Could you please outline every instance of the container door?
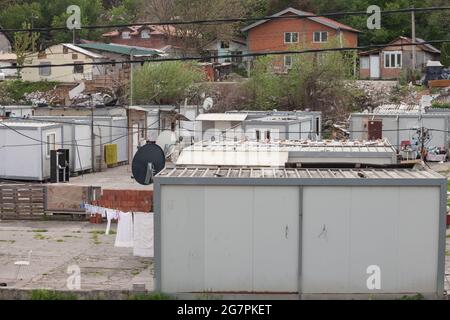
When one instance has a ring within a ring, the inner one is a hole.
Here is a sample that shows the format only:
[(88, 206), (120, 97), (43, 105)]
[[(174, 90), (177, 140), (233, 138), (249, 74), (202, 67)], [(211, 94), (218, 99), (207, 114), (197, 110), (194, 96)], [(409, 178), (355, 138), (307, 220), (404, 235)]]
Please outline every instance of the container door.
[(298, 187), (278, 187), (255, 187), (254, 193), (253, 220), (253, 291), (258, 292), (271, 292), (298, 293), (299, 271), (299, 235), (300, 193)]
[(376, 79), (380, 78), (380, 56), (378, 55), (371, 55), (370, 58), (370, 76), (372, 79)]
[(375, 140), (382, 139), (382, 120), (370, 120), (368, 123), (368, 139), (371, 140)]

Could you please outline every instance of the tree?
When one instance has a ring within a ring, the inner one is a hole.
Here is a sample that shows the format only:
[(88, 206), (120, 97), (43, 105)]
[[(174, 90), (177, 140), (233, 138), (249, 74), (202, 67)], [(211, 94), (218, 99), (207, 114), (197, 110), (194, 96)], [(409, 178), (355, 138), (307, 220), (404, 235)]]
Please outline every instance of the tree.
[[(39, 38), (39, 33), (33, 32), (15, 32), (14, 35), (14, 50), (16, 54), (17, 58), (17, 65), (21, 67), (23, 66), (27, 57), (37, 50), (37, 42)], [(24, 22), (22, 25), (22, 29), (28, 29), (32, 26), (28, 23)], [(18, 77), (20, 77), (21, 69), (17, 68)]]
[(194, 97), (201, 89), (201, 84), (205, 79), (205, 75), (202, 70), (190, 63), (184, 63), (177, 61), (172, 62), (147, 63), (139, 69), (134, 71), (133, 94), (136, 102), (143, 103), (172, 104), (178, 104), (184, 99)]
[(449, 67), (450, 65), (450, 43), (447, 43), (442, 46), (441, 55), (441, 62), (445, 67)]
[(268, 57), (261, 57), (255, 60), (253, 68), (251, 73), (252, 75), (249, 81), (244, 85), (247, 89), (249, 93), (248, 95), (253, 98), (253, 108), (256, 109), (268, 110), (280, 107), (280, 101), (282, 94), (282, 78), (274, 73), (272, 67), (275, 61), (274, 57), (266, 56)]

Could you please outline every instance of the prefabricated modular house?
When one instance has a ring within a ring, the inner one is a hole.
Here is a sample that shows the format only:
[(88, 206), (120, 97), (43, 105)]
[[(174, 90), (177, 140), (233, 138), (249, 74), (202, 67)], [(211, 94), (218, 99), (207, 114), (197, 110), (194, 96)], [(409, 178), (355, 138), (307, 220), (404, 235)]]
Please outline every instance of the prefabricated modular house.
[(321, 127), (322, 117), (321, 112), (301, 111), (230, 111), (225, 113), (205, 113), (198, 116), (195, 123), (195, 141), (216, 140), (224, 137), (227, 139), (238, 139), (246, 138), (254, 140), (266, 140), (268, 136), (275, 139), (315, 139), (320, 139), (321, 135)]
[(449, 114), (431, 113), (393, 113), (353, 113), (350, 117), (350, 124), (349, 128), (350, 134), (350, 139), (357, 140), (367, 140), (386, 139), (399, 151), (402, 141), (418, 142), (419, 136), (417, 130), (422, 127), (432, 129), (430, 139), (426, 141), (426, 147), (437, 147), (448, 151), (449, 143), (449, 134), (447, 133), (449, 126)]
[[(349, 170), (317, 169), (313, 170), (258, 168), (207, 168), (191, 167), (187, 168), (167, 168), (157, 175), (154, 182), (155, 234), (155, 269), (156, 291), (172, 294), (187, 294), (193, 297), (200, 293), (253, 297), (264, 294), (274, 297), (285, 297), (289, 294), (302, 298), (399, 297), (408, 294), (415, 295), (419, 293), (426, 297), (441, 298), (444, 293), (446, 223), (447, 179), (433, 172), (414, 170)], [(381, 282), (374, 286), (374, 274)]]
[[(92, 169), (91, 136), (91, 117), (85, 116), (41, 116), (31, 118), (40, 121), (49, 121), (55, 123), (61, 123), (64, 127), (66, 148), (71, 150), (71, 161), (70, 168), (72, 172), (78, 172)], [(96, 160), (96, 168), (98, 168), (99, 162), (104, 160), (103, 152), (105, 144), (117, 144), (117, 159), (118, 163), (124, 163), (128, 162), (128, 119), (125, 117), (101, 116), (94, 116), (94, 153)]]
[(310, 117), (278, 116), (269, 116), (267, 117), (252, 119), (248, 119), (242, 123), (242, 129), (246, 137), (248, 137), (253, 140), (260, 141), (269, 141), (273, 139), (278, 140), (303, 140), (312, 139), (315, 134), (312, 128), (312, 120)]
[(207, 141), (197, 143), (182, 150), (176, 162), (177, 166), (239, 166), (272, 167), (283, 168), (287, 166), (303, 166), (309, 164), (322, 164), (326, 165), (335, 164), (386, 166), (397, 164), (397, 151), (386, 141), (373, 141), (369, 142), (351, 141), (342, 142), (338, 141), (306, 141), (275, 141), (271, 142), (243, 141), (236, 142), (228, 141), (213, 142)]
[(62, 125), (49, 122), (38, 122), (0, 121), (0, 178), (29, 181), (43, 181), (50, 178), (50, 158), (51, 150), (56, 150), (61, 148), (64, 135), (64, 129)]
[(0, 106), (0, 117), (11, 118), (24, 118), (32, 116), (34, 114), (34, 110), (33, 106), (29, 105), (8, 105), (4, 106)]

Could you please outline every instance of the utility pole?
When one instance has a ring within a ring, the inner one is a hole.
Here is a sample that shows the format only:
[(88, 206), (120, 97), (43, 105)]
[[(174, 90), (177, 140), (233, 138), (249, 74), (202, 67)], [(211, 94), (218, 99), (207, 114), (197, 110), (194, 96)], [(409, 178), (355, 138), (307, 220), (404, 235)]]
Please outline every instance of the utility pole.
[(133, 82), (134, 78), (133, 73), (133, 68), (134, 62), (133, 64), (134, 58), (134, 56), (135, 48), (132, 48), (130, 52), (130, 106), (133, 106)]
[(94, 125), (94, 109), (92, 97), (92, 94), (89, 94), (90, 103), (91, 115), (91, 158), (92, 172), (95, 172), (95, 144)]
[[(415, 11), (413, 10), (411, 11), (412, 29), (412, 42), (415, 43), (416, 43), (416, 30), (415, 15)], [(416, 51), (416, 47), (414, 44), (412, 47), (412, 70), (415, 71), (416, 69), (416, 64), (417, 58)], [(414, 5), (413, 8), (411, 9), (414, 9)]]

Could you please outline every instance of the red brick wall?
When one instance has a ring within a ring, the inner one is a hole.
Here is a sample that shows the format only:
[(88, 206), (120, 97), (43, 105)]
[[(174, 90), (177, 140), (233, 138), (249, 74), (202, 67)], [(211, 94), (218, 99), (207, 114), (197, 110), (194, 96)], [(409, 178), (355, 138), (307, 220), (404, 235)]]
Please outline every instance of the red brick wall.
[(369, 79), (370, 77), (370, 69), (360, 69), (360, 78), (363, 79)]
[(106, 208), (116, 209), (125, 212), (151, 212), (153, 203), (153, 191), (129, 190), (104, 190), (100, 200), (95, 204)]
[[(258, 52), (284, 50), (289, 50), (294, 44), (284, 44), (284, 32), (299, 32), (299, 43), (296, 45), (303, 45), (312, 48), (320, 48), (322, 44), (313, 42), (313, 33), (316, 31), (328, 31), (329, 40), (338, 33), (336, 30), (308, 19), (280, 19), (267, 22), (254, 28), (249, 30), (248, 37), (249, 52)], [(358, 41), (358, 37), (357, 33), (346, 31), (343, 30), (343, 42), (345, 47), (357, 47)]]

